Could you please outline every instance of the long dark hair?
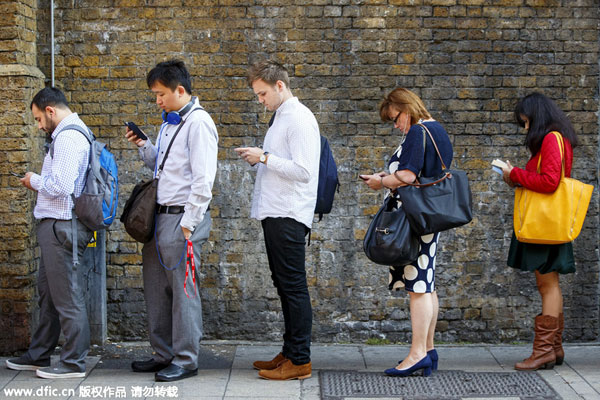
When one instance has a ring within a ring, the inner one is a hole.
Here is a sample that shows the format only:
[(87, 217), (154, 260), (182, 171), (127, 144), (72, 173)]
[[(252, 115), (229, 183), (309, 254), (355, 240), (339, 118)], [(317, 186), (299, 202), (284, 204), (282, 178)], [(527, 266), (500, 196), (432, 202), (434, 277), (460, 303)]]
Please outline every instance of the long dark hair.
[(566, 114), (558, 107), (554, 101), (542, 94), (534, 92), (526, 96), (519, 101), (515, 108), (514, 114), (516, 122), (523, 128), (526, 122), (521, 119), (521, 115), (527, 116), (529, 123), (529, 128), (525, 143), (533, 156), (540, 151), (544, 137), (550, 132), (555, 131), (560, 132), (564, 138), (568, 140), (573, 148), (577, 146), (578, 140), (572, 124)]

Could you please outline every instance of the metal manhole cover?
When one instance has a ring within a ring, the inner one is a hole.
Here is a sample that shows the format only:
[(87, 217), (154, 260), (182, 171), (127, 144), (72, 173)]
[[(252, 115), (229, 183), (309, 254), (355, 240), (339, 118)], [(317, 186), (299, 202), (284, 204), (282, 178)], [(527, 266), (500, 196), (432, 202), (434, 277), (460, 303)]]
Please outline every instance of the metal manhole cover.
[(330, 371), (321, 370), (319, 374), (322, 400), (336, 400), (356, 398), (401, 397), (405, 399), (456, 399), (472, 397), (518, 397), (522, 399), (560, 399), (561, 397), (535, 372), (485, 372), (439, 371), (428, 377), (414, 376), (406, 378), (390, 377), (378, 372)]

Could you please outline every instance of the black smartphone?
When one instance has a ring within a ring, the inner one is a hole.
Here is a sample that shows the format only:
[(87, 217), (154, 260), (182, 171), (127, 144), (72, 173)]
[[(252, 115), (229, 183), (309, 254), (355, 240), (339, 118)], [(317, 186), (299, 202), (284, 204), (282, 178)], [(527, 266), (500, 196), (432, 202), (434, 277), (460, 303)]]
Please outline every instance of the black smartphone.
[(367, 176), (363, 175), (359, 175), (359, 178), (363, 180), (363, 181), (367, 181), (369, 178)]
[(129, 127), (130, 131), (131, 129), (135, 135), (140, 139), (144, 140), (148, 140), (148, 138), (143, 132), (135, 123), (131, 122), (124, 121), (124, 124)]
[(11, 171), (10, 174), (14, 176), (19, 178), (23, 178), (24, 176), (18, 174)]

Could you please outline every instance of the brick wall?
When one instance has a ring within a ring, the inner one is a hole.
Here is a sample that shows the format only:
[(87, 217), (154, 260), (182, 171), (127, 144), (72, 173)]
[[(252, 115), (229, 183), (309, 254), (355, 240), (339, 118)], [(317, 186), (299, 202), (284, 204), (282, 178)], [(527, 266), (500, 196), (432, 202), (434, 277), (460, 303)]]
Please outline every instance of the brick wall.
[[(495, 341), (530, 340), (533, 317), (541, 310), (533, 275), (518, 273), (505, 267), (512, 222), (512, 193), (488, 167), (493, 158), (509, 159), (521, 167), (527, 160), (523, 133), (512, 121), (512, 111), (518, 98), (534, 90), (545, 92), (569, 113), (583, 144), (575, 152), (574, 177), (597, 184), (598, 156), (598, 0), (559, 1), (555, 0), (362, 0), (194, 1), (182, 0), (56, 1), (56, 79), (70, 95), (73, 107), (119, 157), (124, 202), (133, 184), (149, 175), (123, 137), (122, 120), (132, 120), (155, 137), (160, 116), (145, 82), (145, 73), (158, 62), (173, 57), (184, 59), (193, 75), (194, 93), (213, 117), (220, 133), (219, 168), (212, 206), (213, 230), (202, 259), (201, 293), (204, 304), (205, 329), (207, 338), (279, 340), (282, 325), (277, 296), (271, 282), (259, 223), (248, 218), (254, 174), (231, 150), (239, 145), (260, 145), (269, 118), (245, 83), (247, 64), (270, 56), (290, 67), (293, 93), (315, 112), (321, 129), (332, 145), (343, 184), (333, 212), (313, 227), (312, 245), (307, 248), (308, 275), (314, 310), (314, 339), (318, 341), (361, 341), (371, 337), (409, 341), (408, 298), (404, 293), (391, 295), (387, 290), (387, 269), (368, 262), (361, 250), (363, 235), (382, 195), (365, 189), (356, 178), (359, 173), (381, 170), (400, 137), (379, 121), (377, 109), (383, 95), (398, 86), (410, 87), (422, 97), (432, 114), (446, 126), (455, 148), (455, 166), (468, 171), (474, 195), (475, 217), (471, 225), (442, 234), (438, 258), (438, 287), (440, 298), (439, 341)], [(115, 339), (146, 339), (140, 249), (116, 222), (108, 234), (109, 335)], [(568, 340), (581, 341), (599, 339), (598, 197), (595, 192), (581, 237), (574, 243), (578, 273), (562, 279)], [(38, 65), (49, 76), (49, 30), (48, 1), (41, 1), (38, 16)]]
[(16, 178), (10, 172), (22, 174), (34, 168), (39, 168), (41, 142), (33, 123), (33, 118), (28, 111), (31, 99), (37, 90), (43, 87), (43, 75), (36, 66), (36, 18), (37, 2), (32, 0), (4, 2), (0, 8), (0, 85), (3, 89), (3, 108), (0, 117), (0, 200), (0, 212), (0, 350), (10, 351), (28, 346), (31, 330), (35, 323), (35, 312), (34, 285), (38, 254), (36, 250), (35, 236), (32, 229), (33, 221), (32, 213), (34, 196), (22, 187)]

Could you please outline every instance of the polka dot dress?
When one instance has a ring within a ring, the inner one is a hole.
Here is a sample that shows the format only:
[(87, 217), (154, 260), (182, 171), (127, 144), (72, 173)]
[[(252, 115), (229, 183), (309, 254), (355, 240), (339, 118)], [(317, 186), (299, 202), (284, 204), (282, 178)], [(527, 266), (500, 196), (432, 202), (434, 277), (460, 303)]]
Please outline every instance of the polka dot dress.
[(389, 274), (389, 290), (403, 290), (419, 293), (431, 293), (435, 291), (435, 273), (436, 253), (439, 237), (439, 233), (423, 235), (419, 238), (420, 246), (418, 258), (413, 262), (404, 266), (391, 266)]
[[(419, 239), (419, 253), (418, 258), (408, 265), (402, 266), (391, 266), (389, 273), (389, 290), (400, 290), (402, 289), (416, 293), (430, 293), (435, 291), (435, 272), (436, 254), (438, 243), (439, 233), (423, 235)], [(389, 173), (392, 174), (398, 169), (399, 161), (402, 150), (402, 143), (392, 156), (388, 164)]]

